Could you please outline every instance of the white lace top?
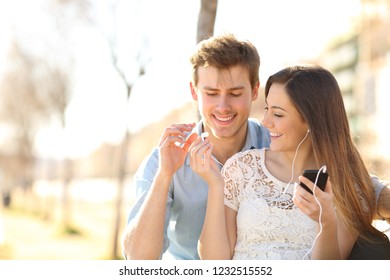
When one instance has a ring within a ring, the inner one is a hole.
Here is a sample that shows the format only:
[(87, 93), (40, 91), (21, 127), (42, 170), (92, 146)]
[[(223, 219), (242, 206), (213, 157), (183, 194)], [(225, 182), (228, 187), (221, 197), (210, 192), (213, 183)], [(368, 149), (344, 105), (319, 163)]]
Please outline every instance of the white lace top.
[(283, 191), (287, 184), (278, 180), (269, 173), (264, 163), (265, 149), (254, 149), (236, 154), (227, 161), (222, 170), (222, 175), (225, 181), (225, 204), (237, 212), (237, 241), (234, 251), (233, 259), (297, 259), (310, 258), (305, 255), (309, 252), (317, 232), (317, 224), (297, 208), (292, 201), (293, 183), (283, 196)]

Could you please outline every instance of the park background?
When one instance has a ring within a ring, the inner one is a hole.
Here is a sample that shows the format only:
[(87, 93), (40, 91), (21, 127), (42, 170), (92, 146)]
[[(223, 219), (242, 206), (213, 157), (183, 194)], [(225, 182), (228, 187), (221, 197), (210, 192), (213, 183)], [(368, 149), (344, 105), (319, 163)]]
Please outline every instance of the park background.
[[(164, 128), (172, 123), (198, 121), (196, 105), (191, 99), (189, 88), (190, 71), (188, 57), (200, 38), (224, 32), (231, 32), (254, 43), (258, 49), (261, 57), (260, 77), (262, 86), (269, 75), (287, 65), (295, 63), (317, 63), (331, 70), (335, 75), (342, 89), (353, 135), (370, 171), (385, 179), (390, 179), (390, 132), (388, 128), (390, 94), (390, 0), (294, 0), (239, 0), (141, 0), (0, 0), (0, 252), (0, 259), (21, 260), (37, 259), (72, 260), (122, 259), (120, 239), (134, 196), (131, 178), (141, 161), (157, 143)], [(253, 104), (252, 117), (261, 120), (263, 113), (263, 97)], [(385, 230), (389, 224), (380, 224)]]

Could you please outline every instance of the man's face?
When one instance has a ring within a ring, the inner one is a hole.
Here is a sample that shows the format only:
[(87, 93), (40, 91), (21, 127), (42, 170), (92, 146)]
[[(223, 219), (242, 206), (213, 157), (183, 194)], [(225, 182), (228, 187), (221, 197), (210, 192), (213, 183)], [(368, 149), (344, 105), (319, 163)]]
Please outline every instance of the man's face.
[(247, 69), (240, 66), (235, 66), (225, 70), (220, 70), (214, 67), (200, 67), (198, 70), (198, 86), (192, 90), (193, 99), (198, 101), (199, 111), (204, 123), (204, 130), (210, 133), (216, 138), (227, 138), (236, 137), (239, 135), (244, 137), (247, 135), (242, 135), (246, 130), (246, 124), (250, 113), (252, 101), (256, 100), (258, 96), (258, 86), (252, 90)]

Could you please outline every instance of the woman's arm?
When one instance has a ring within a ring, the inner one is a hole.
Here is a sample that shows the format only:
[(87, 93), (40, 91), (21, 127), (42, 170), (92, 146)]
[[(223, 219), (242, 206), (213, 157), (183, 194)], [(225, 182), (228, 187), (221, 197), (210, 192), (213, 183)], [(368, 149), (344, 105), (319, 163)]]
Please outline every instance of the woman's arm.
[[(316, 196), (315, 197), (300, 186), (296, 187), (293, 201), (298, 208), (313, 220), (318, 222), (318, 234), (311, 253), (311, 259), (347, 259), (357, 238), (358, 237), (351, 234), (348, 228), (346, 228), (337, 216), (337, 211), (334, 207), (333, 202), (333, 196), (331, 183), (329, 180), (324, 191), (322, 191), (317, 188), (315, 191)], [(302, 175), (299, 179), (313, 191), (314, 184)], [(321, 207), (317, 204), (320, 203)]]
[(226, 224), (224, 198), (224, 182), (219, 168), (211, 156), (213, 148), (212, 143), (207, 139), (203, 140), (199, 137), (194, 142), (190, 148), (190, 160), (191, 168), (200, 176), (205, 180), (208, 185), (208, 195), (205, 219), (203, 227), (198, 244), (198, 251), (201, 259), (231, 259), (231, 253)]
[[(218, 186), (209, 186), (209, 190), (205, 220), (198, 244), (198, 251), (201, 259), (215, 259), (219, 260), (224, 259), (231, 259), (233, 250), (231, 248), (227, 228), (228, 223), (230, 228), (235, 225), (231, 223), (232, 214), (230, 209), (226, 209), (228, 218), (226, 220), (225, 211), (224, 199), (223, 184), (222, 180)], [(229, 234), (231, 234), (232, 230), (229, 230)]]

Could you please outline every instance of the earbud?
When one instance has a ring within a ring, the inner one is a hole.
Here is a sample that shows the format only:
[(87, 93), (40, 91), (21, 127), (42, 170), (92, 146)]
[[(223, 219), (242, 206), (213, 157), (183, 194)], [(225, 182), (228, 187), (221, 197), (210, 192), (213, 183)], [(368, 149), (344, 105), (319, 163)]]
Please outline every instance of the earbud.
[(202, 132), (204, 133), (200, 133), (202, 134), (200, 135), (203, 142), (209, 135), (209, 133), (207, 132)]
[(311, 131), (308, 129), (307, 132), (308, 133)]

